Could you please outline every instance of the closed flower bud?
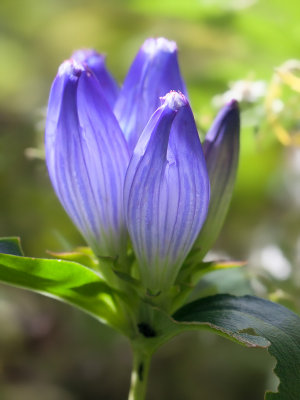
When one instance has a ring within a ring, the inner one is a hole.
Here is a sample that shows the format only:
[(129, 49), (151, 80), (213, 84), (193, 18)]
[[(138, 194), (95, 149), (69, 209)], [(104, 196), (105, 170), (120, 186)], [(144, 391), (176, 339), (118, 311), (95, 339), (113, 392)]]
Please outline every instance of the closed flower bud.
[(126, 142), (116, 119), (103, 95), (98, 81), (85, 64), (79, 63), (73, 60), (68, 60), (61, 65), (52, 87), (49, 100), (45, 135), (46, 161), (50, 177), (57, 195), (65, 209), (94, 252), (98, 255), (115, 257), (126, 250), (126, 232), (123, 211), (123, 183), (129, 157)]
[(132, 152), (139, 138), (149, 119), (156, 109), (160, 106), (160, 102), (159, 98), (163, 96), (171, 90), (180, 91), (186, 95), (186, 88), (180, 73), (177, 56), (177, 47), (175, 42), (166, 40), (165, 38), (150, 38), (145, 41), (132, 64), (125, 80), (114, 109), (116, 115), (128, 143), (130, 151)]
[[(238, 160), (239, 144), (239, 110), (236, 102), (232, 102), (221, 110), (206, 138), (202, 149), (195, 122), (186, 94), (186, 89), (179, 70), (176, 44), (163, 38), (146, 40), (136, 56), (121, 91), (106, 69), (103, 56), (92, 50), (84, 50), (74, 53), (74, 57), (61, 65), (52, 87), (49, 100), (45, 138), (47, 167), (54, 189), (63, 206), (97, 257), (106, 256), (119, 258), (118, 268), (129, 274), (134, 271), (134, 278), (140, 279), (144, 287), (154, 293), (167, 292), (175, 282), (179, 272), (188, 254), (201, 260), (217, 238), (227, 211), (233, 189)], [(127, 240), (129, 236), (137, 263), (127, 265)]]
[(209, 209), (206, 221), (199, 235), (195, 244), (199, 248), (198, 257), (201, 259), (213, 245), (219, 234), (229, 207), (233, 191), (238, 163), (239, 149), (239, 144), (240, 122), (238, 105), (236, 101), (232, 101), (221, 109), (205, 138), (203, 147), (211, 188), (211, 193)]
[(95, 75), (99, 82), (104, 95), (111, 108), (113, 108), (117, 99), (119, 93), (119, 89), (118, 85), (115, 80), (109, 72), (106, 67), (105, 62), (105, 56), (91, 49), (81, 49), (73, 53), (71, 58), (80, 63), (85, 63), (89, 68)]
[(191, 248), (205, 220), (209, 202), (209, 181), (201, 145), (192, 112), (186, 97), (182, 94), (177, 92), (170, 92), (163, 99), (163, 104), (154, 114), (140, 137), (136, 146), (127, 171), (124, 189), (124, 198), (125, 212), (128, 229), (139, 264), (140, 272), (143, 284), (153, 292), (157, 292), (168, 289), (174, 282), (181, 266), (187, 254)]

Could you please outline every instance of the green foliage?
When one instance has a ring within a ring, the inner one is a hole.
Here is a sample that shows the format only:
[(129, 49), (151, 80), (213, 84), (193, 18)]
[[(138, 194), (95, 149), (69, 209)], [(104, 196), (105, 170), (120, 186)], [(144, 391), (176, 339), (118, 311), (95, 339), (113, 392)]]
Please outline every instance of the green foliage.
[(245, 296), (239, 297), (228, 295), (216, 295), (197, 300), (182, 307), (171, 317), (157, 308), (152, 309), (152, 316), (153, 324), (149, 326), (143, 323), (142, 337), (136, 338), (136, 343), (139, 343), (139, 347), (146, 349), (150, 354), (173, 337), (185, 331), (208, 330), (250, 348), (265, 348), (278, 361), (274, 371), (281, 381), (277, 393), (267, 392), (265, 400), (298, 400), (300, 391), (300, 317), (281, 305), (253, 296)]
[[(205, 133), (215, 113), (211, 103), (212, 96), (225, 91), (229, 82), (241, 79), (262, 79), (269, 83), (275, 69), (289, 58), (297, 56), (299, 44), (299, 0), (245, 1), (236, 0), (166, 1), (132, 0), (125, 2), (121, 0), (73, 2), (66, 1), (42, 2), (30, 0), (23, 7), (9, 0), (2, 0), (1, 5), (1, 31), (0, 48), (4, 55), (0, 67), (0, 110), (2, 123), (0, 172), (1, 192), (7, 194), (1, 198), (1, 235), (22, 235), (25, 253), (43, 256), (45, 247), (65, 252), (83, 243), (55, 198), (41, 160), (30, 161), (24, 157), (24, 150), (35, 145), (43, 149), (42, 128), (43, 117), (38, 110), (47, 103), (49, 87), (59, 63), (79, 47), (93, 47), (108, 54), (108, 65), (117, 78), (121, 82), (137, 47), (147, 36), (165, 36), (178, 42), (180, 49), (180, 63), (186, 77), (189, 92), (199, 125)], [(262, 282), (265, 293), (281, 294), (281, 288), (289, 299), (288, 305), (300, 311), (298, 268), (299, 208), (296, 190), (300, 176), (291, 170), (290, 162), (295, 151), (276, 144), (274, 131), (262, 125), (262, 108), (253, 107), (253, 124), (247, 128), (246, 111), (243, 115), (242, 152), (237, 185), (229, 217), (217, 247), (238, 259), (246, 259), (254, 251), (271, 242), (278, 246), (294, 268), (290, 278), (280, 282), (265, 274), (259, 262), (250, 261), (251, 269), (234, 269), (226, 275), (226, 281), (232, 281), (243, 295), (247, 290), (236, 282), (235, 277), (243, 273), (253, 280), (258, 273), (264, 278)], [(33, 259), (23, 258), (24, 262), (29, 268), (17, 270), (11, 263), (8, 268), (10, 284), (17, 285), (35, 281), (35, 288), (41, 283), (37, 278), (43, 278), (43, 289), (49, 289), (49, 279), (59, 278), (31, 271), (29, 266), (38, 264)], [(92, 286), (83, 286), (76, 295), (91, 309), (85, 310), (98, 318), (92, 303), (101, 303), (97, 312), (104, 311), (104, 303), (112, 310), (111, 295), (103, 293), (104, 302), (99, 301), (98, 284), (92, 282)], [(42, 264), (58, 270), (77, 262), (97, 270), (94, 260), (77, 249), (75, 254), (56, 254), (58, 258), (74, 262), (45, 260)], [(79, 398), (95, 397), (95, 387), (99, 398), (108, 395), (99, 383), (101, 375), (95, 374), (85, 382), (85, 393), (80, 393)], [(5, 375), (5, 369), (15, 366), (19, 347), (14, 345), (14, 351), (7, 361), (3, 356), (3, 390), (10, 384), (16, 391), (18, 386)], [(29, 349), (26, 360), (27, 365), (45, 362), (45, 352)], [(14, 238), (1, 244), (1, 252), (22, 256)], [(50, 380), (59, 385), (68, 380), (63, 378), (60, 369), (49, 367)], [(286, 123), (295, 122), (295, 127), (300, 126), (293, 110), (299, 108), (296, 101), (293, 109), (284, 100), (284, 105), (291, 115)], [(19, 296), (12, 290), (10, 295), (16, 297), (15, 307), (23, 311), (23, 292)], [(47, 294), (70, 303), (60, 295), (62, 291), (74, 294), (74, 289), (61, 288), (58, 295), (58, 281), (55, 294)], [(202, 359), (215, 357), (216, 350), (207, 346)], [(232, 385), (226, 399), (241, 398)], [(219, 281), (224, 287), (225, 279), (216, 272), (207, 276)], [(61, 358), (68, 358), (66, 351), (71, 342), (66, 336)], [(72, 374), (74, 388), (81, 378), (84, 387), (84, 375)], [(105, 330), (98, 335), (91, 321), (93, 334), (101, 344)], [(122, 385), (122, 381), (113, 366), (111, 376)], [(181, 397), (174, 388), (170, 387), (169, 398)], [(267, 366), (262, 364), (260, 380), (265, 380)], [(196, 383), (188, 398), (198, 398)], [(5, 304), (5, 292), (10, 293), (8, 288), (1, 291), (1, 305)], [(260, 142), (254, 132), (258, 128), (264, 140)], [(257, 380), (247, 371), (249, 385)], [(242, 381), (244, 376), (241, 368), (235, 379)], [(42, 134), (34, 136), (36, 121)], [(173, 326), (174, 322), (164, 316), (163, 322)], [(26, 296), (34, 309), (35, 297)], [(156, 390), (154, 398), (166, 398)], [(26, 395), (32, 399), (40, 399), (40, 395)], [(36, 375), (33, 383), (38, 385), (40, 378)], [(22, 329), (22, 342), (28, 342)], [(14, 258), (2, 256), (6, 263)], [(110, 371), (107, 363), (101, 370)], [(165, 367), (166, 380), (171, 378)], [(200, 364), (196, 351), (194, 361)], [(200, 277), (195, 267), (195, 280)], [(2, 348), (7, 348), (7, 343), (1, 342)], [(217, 366), (212, 374), (217, 378)], [(299, 362), (292, 365), (299, 370)], [(210, 400), (216, 400), (213, 392)], [(157, 330), (163, 335), (160, 325)], [(87, 348), (90, 343), (84, 338)], [(55, 318), (61, 318), (59, 311)], [(18, 395), (7, 396), (15, 399)], [(85, 300), (89, 292), (90, 300)]]
[(268, 347), (269, 353), (277, 359), (275, 371), (280, 379), (279, 393), (266, 393), (266, 400), (299, 400), (300, 386), (300, 320), (299, 316), (280, 305), (263, 299), (251, 296), (237, 297), (226, 295), (217, 295), (195, 301), (185, 306), (174, 314), (173, 335), (186, 330), (208, 329), (249, 347)]
[[(122, 307), (133, 305), (126, 316), (135, 314), (136, 334), (131, 334), (131, 340), (136, 352), (149, 358), (152, 353), (164, 343), (174, 336), (185, 331), (204, 329), (209, 330), (245, 346), (252, 347), (268, 348), (270, 354), (276, 358), (277, 362), (275, 371), (280, 379), (279, 393), (267, 393), (266, 400), (297, 400), (300, 389), (300, 317), (282, 306), (253, 296), (236, 297), (229, 295), (217, 295), (200, 299), (186, 305), (177, 311), (172, 318), (163, 311), (140, 298), (144, 310), (142, 314), (135, 309), (136, 301), (136, 295), (132, 291), (133, 302), (130, 302), (130, 293), (125, 293), (129, 298), (127, 302), (122, 303), (123, 294), (110, 287), (96, 271), (73, 261), (30, 258), (21, 256), (22, 252), (19, 240), (15, 238), (5, 238), (0, 241), (0, 281), (34, 291), (58, 299), (81, 309), (126, 334), (126, 324), (123, 319)], [(240, 265), (239, 263), (203, 263), (202, 273)], [(92, 257), (88, 249), (84, 248), (74, 253), (67, 254), (66, 258), (77, 259), (84, 255)], [(123, 304), (119, 310), (117, 304)]]
[(195, 285), (204, 275), (214, 271), (223, 270), (230, 268), (236, 268), (240, 267), (245, 266), (246, 262), (244, 261), (217, 261), (201, 262), (197, 261), (197, 249), (195, 249), (195, 255), (193, 251), (192, 251), (189, 256), (186, 262), (186, 266), (180, 272), (178, 277), (178, 281), (185, 281), (187, 278), (191, 284)]
[(69, 261), (48, 259), (43, 259), (19, 256), (21, 251), (15, 238), (5, 238), (0, 241), (0, 251), (10, 252), (13, 254), (0, 254), (0, 280), (6, 283), (34, 291), (57, 299), (73, 305), (92, 315), (103, 322), (107, 322), (119, 331), (121, 328), (117, 310), (115, 309), (114, 298), (118, 293), (108, 286), (97, 272), (78, 263)]

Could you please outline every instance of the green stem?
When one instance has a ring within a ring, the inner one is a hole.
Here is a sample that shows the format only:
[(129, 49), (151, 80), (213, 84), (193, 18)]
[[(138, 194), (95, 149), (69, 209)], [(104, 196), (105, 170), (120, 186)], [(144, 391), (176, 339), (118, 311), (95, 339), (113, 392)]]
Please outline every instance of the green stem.
[(151, 354), (147, 353), (140, 349), (133, 348), (133, 365), (131, 377), (131, 382), (128, 400), (144, 400), (146, 395), (148, 376), (150, 363), (151, 359)]

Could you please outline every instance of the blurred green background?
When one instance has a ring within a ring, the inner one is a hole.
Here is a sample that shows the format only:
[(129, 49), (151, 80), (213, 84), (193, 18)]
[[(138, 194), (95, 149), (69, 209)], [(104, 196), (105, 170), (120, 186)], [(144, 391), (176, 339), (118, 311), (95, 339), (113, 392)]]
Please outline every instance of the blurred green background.
[[(251, 293), (280, 302), (300, 313), (300, 153), (299, 140), (300, 103), (297, 61), (285, 62), (300, 59), (300, 32), (298, 0), (86, 0), (0, 0), (0, 236), (20, 235), (26, 255), (46, 257), (46, 250), (63, 251), (84, 243), (60, 206), (50, 185), (43, 159), (43, 129), (48, 93), (59, 64), (79, 47), (93, 47), (107, 55), (107, 64), (117, 79), (121, 83), (136, 52), (146, 38), (152, 36), (164, 36), (178, 42), (180, 63), (201, 135), (206, 131), (219, 106), (231, 95), (241, 100), (242, 116), (242, 143), (239, 173), (231, 208), (221, 235), (210, 257), (249, 260), (248, 265), (239, 270), (219, 272), (209, 275), (197, 290), (203, 295), (218, 292), (241, 294)], [(70, 307), (31, 293), (0, 285), (0, 400), (99, 400), (126, 399), (129, 382), (131, 356), (127, 342), (109, 329)], [(181, 336), (161, 349), (154, 359), (151, 371), (148, 399), (196, 400), (263, 400), (264, 389), (275, 389), (278, 383), (272, 372), (274, 361), (265, 351), (245, 349), (212, 334), (201, 332)]]

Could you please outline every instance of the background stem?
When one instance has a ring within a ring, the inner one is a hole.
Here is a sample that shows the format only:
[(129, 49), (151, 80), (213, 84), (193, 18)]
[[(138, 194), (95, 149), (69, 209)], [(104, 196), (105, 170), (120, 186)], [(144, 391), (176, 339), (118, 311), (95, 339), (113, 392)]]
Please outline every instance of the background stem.
[(148, 376), (150, 363), (151, 359), (151, 355), (145, 352), (141, 349), (133, 348), (133, 365), (131, 377), (131, 382), (128, 400), (144, 400), (146, 395)]

